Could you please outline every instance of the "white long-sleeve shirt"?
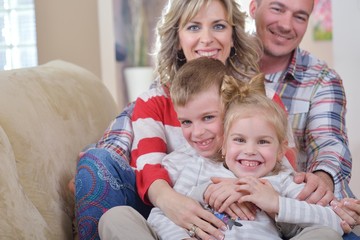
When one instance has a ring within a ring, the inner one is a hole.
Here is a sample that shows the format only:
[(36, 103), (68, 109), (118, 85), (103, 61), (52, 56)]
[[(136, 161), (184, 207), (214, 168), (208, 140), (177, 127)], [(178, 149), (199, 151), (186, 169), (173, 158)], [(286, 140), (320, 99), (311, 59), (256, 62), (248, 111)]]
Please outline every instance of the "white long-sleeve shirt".
[[(295, 198), (305, 185), (293, 183), (292, 170), (289, 166), (288, 170), (282, 172), (277, 175), (264, 177), (264, 179), (268, 179), (276, 191), (280, 193), (279, 202), (279, 211), (274, 220), (263, 211), (259, 210), (254, 221), (237, 220), (242, 226), (234, 226), (225, 232), (225, 239), (235, 239), (239, 240), (244, 239), (282, 239), (282, 235), (288, 237), (294, 236), (304, 227), (317, 225), (330, 227), (342, 235), (343, 233), (340, 224), (341, 219), (334, 213), (330, 207), (324, 207), (296, 200)], [(173, 183), (174, 190), (202, 202), (203, 191), (199, 191), (209, 184), (212, 176), (234, 178), (234, 174), (224, 167), (222, 163), (212, 161), (204, 158), (197, 154), (195, 150), (189, 145), (185, 145), (164, 158), (162, 164), (168, 172)], [(158, 208), (153, 208), (148, 218), (148, 222), (157, 233), (160, 239), (173, 240), (185, 239), (189, 237), (186, 230), (178, 226), (165, 216), (163, 212)]]

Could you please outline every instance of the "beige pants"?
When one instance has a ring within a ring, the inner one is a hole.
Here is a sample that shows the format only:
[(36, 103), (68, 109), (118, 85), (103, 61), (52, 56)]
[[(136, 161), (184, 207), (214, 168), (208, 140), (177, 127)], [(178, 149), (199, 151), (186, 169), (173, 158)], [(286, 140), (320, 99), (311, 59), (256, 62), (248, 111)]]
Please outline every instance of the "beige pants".
[(122, 239), (131, 240), (158, 240), (156, 234), (147, 223), (146, 219), (134, 209), (128, 206), (120, 206), (109, 209), (106, 213), (101, 216), (99, 223), (98, 228), (100, 239), (105, 240), (118, 240)]
[(307, 227), (302, 230), (299, 234), (292, 238), (290, 239), (293, 240), (341, 240), (343, 239), (341, 235), (334, 230), (326, 227), (316, 226), (314, 227)]
[[(115, 207), (107, 211), (100, 219), (98, 228), (100, 237), (103, 240), (118, 240), (122, 239), (131, 240), (157, 240), (159, 239), (156, 234), (147, 223), (146, 219), (143, 218), (137, 211), (130, 207), (126, 206), (118, 206), (120, 207)], [(335, 231), (329, 228), (321, 227), (307, 227), (300, 233), (294, 237), (290, 240), (342, 240), (342, 237)]]

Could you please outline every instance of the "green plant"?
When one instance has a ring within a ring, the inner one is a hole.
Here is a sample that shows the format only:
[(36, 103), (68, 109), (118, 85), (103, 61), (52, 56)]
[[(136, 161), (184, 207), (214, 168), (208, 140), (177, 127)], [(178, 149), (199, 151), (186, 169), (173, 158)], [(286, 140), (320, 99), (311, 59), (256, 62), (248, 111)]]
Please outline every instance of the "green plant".
[(126, 28), (127, 31), (124, 32), (126, 39), (126, 47), (127, 53), (126, 62), (128, 66), (149, 66), (149, 35), (148, 28), (146, 23), (147, 19), (147, 13), (143, 1), (145, 0), (123, 0), (123, 16)]

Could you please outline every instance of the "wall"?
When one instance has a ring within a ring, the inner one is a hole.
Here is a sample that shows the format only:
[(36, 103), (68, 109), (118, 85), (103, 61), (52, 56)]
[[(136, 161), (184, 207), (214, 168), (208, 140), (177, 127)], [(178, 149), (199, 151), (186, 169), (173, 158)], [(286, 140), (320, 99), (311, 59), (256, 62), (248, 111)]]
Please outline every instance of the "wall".
[(333, 50), (332, 52), (333, 45), (333, 41), (314, 41), (313, 39), (312, 30), (312, 26), (313, 20), (314, 19), (310, 18), (308, 28), (304, 37), (300, 45), (301, 47), (302, 48), (310, 52), (319, 58), (327, 62), (327, 64), (331, 67), (333, 67)]
[(55, 59), (60, 59), (67, 60), (87, 68), (98, 76), (101, 76), (100, 61), (98, 20), (97, 17), (97, 4), (96, 0), (80, 0), (76, 1), (66, 0), (58, 1), (40, 0), (36, 0), (35, 4), (38, 52), (38, 56), (39, 64)]
[(123, 105), (120, 87), (115, 79), (115, 53), (113, 44), (114, 42), (112, 35), (113, 31), (112, 24), (112, 1), (92, 0), (79, 0), (75, 1), (69, 0), (54, 1), (50, 0), (35, 0), (36, 25), (37, 31), (38, 55), (38, 63), (42, 64), (55, 59), (59, 59), (71, 62), (87, 69), (102, 79), (122, 110)]
[(333, 51), (334, 67), (341, 76), (344, 82), (344, 86), (346, 91), (348, 103), (347, 123), (350, 146), (353, 158), (353, 176), (350, 184), (357, 197), (360, 198), (360, 185), (355, 183), (360, 183), (360, 126), (359, 128), (360, 120), (360, 96), (359, 92), (360, 88), (359, 74), (360, 60), (360, 24), (360, 0), (347, 0), (345, 4), (343, 1), (332, 1), (333, 5), (333, 18), (334, 28), (333, 32), (334, 36), (333, 43)]

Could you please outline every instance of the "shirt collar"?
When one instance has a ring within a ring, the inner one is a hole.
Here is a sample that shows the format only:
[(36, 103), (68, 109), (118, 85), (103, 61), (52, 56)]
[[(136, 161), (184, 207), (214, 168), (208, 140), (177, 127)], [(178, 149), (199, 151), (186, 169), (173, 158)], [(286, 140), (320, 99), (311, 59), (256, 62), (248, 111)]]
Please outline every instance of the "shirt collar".
[(302, 78), (303, 74), (303, 69), (299, 66), (303, 65), (301, 63), (302, 58), (301, 57), (301, 50), (298, 46), (293, 52), (293, 54), (289, 65), (286, 71), (276, 72), (278, 73), (267, 74), (266, 77), (267, 81), (271, 82), (280, 81), (294, 80), (294, 79), (300, 82)]

